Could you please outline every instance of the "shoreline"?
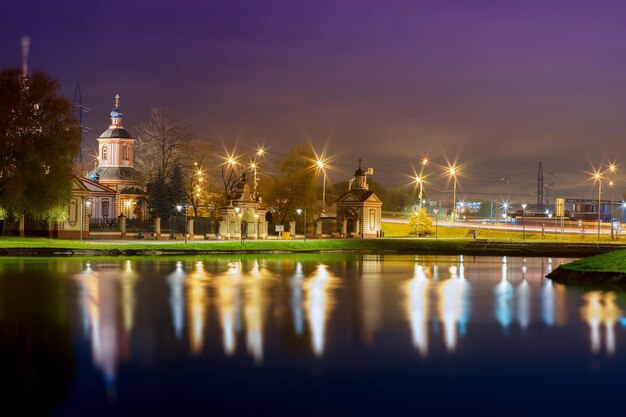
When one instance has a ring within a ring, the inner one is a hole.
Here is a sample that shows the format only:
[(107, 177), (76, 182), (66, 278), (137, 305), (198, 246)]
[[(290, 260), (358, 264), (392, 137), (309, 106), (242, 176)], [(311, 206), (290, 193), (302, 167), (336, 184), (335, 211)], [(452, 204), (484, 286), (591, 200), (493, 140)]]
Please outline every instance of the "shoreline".
[(585, 271), (579, 271), (567, 269), (560, 266), (545, 277), (557, 283), (584, 288), (595, 289), (613, 289), (622, 291), (626, 289), (626, 274), (619, 272)]
[[(217, 244), (194, 242), (189, 244), (161, 245), (151, 248), (147, 245), (143, 245), (124, 242), (118, 245), (107, 243), (98, 248), (99, 244), (89, 243), (90, 248), (64, 247), (61, 241), (58, 246), (44, 247), (0, 247), (0, 255), (5, 257), (22, 256), (44, 257), (49, 256), (162, 256), (183, 255), (258, 254), (300, 253), (307, 254), (340, 253), (442, 255), (495, 256), (561, 257), (582, 258), (606, 253), (621, 249), (626, 249), (626, 245), (619, 244), (555, 242), (531, 242), (464, 240), (391, 239), (378, 239), (374, 240), (322, 240), (305, 242), (299, 241), (271, 241), (227, 242), (230, 244)], [(123, 246), (117, 248), (109, 246)]]

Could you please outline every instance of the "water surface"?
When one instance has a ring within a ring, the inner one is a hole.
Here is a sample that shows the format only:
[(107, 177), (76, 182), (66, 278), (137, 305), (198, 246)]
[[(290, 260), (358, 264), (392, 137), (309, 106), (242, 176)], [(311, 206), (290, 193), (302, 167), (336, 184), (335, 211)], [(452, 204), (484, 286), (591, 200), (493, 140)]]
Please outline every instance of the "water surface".
[(626, 300), (622, 293), (578, 290), (553, 283), (543, 277), (565, 259), (500, 257), (332, 255), (268, 255), (140, 259), (136, 260), (56, 258), (0, 259), (0, 373), (4, 406), (18, 405), (22, 411), (65, 416), (124, 415), (308, 415), (331, 416), (394, 415), (582, 415), (620, 409), (626, 371)]

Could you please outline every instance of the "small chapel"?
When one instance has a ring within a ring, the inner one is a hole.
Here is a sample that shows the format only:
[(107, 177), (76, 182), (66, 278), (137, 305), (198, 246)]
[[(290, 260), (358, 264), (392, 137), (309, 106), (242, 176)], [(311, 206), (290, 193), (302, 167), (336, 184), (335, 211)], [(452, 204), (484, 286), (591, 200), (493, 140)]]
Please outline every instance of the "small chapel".
[(147, 216), (147, 207), (146, 188), (142, 176), (134, 167), (134, 140), (131, 135), (122, 125), (123, 115), (120, 109), (120, 96), (116, 95), (113, 109), (110, 114), (111, 123), (108, 129), (102, 133), (98, 139), (98, 155), (96, 168), (88, 174), (89, 179), (97, 182), (117, 192), (115, 198), (104, 196), (94, 196), (91, 202), (90, 213), (91, 221), (108, 223), (112, 222), (121, 215), (131, 219), (135, 219), (141, 222)]
[(341, 228), (341, 234), (346, 237), (352, 236), (353, 237), (372, 238), (380, 236), (382, 211), (382, 202), (374, 192), (369, 190), (366, 176), (374, 172), (371, 168), (366, 172), (361, 167), (362, 159), (358, 160), (358, 168), (355, 172), (353, 178), (349, 181), (348, 190), (341, 195), (336, 201), (337, 221)]

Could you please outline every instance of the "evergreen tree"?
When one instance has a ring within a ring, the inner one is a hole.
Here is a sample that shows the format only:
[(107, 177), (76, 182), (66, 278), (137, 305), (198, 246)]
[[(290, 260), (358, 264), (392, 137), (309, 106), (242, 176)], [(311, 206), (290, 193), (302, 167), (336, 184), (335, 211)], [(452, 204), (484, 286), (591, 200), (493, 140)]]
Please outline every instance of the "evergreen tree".
[(418, 236), (424, 236), (432, 234), (433, 231), (432, 218), (427, 215), (426, 210), (423, 208), (412, 213), (409, 217), (409, 233), (414, 234)]
[(188, 204), (187, 198), (185, 190), (185, 177), (180, 164), (176, 162), (173, 167), (171, 176), (169, 184), (169, 188), (170, 200), (172, 209), (171, 211), (172, 213), (176, 212), (176, 206), (180, 205), (184, 206)]
[(168, 189), (163, 172), (159, 170), (152, 181), (148, 184), (148, 202), (151, 212), (154, 216), (158, 216), (164, 219), (172, 213), (172, 205), (169, 194)]

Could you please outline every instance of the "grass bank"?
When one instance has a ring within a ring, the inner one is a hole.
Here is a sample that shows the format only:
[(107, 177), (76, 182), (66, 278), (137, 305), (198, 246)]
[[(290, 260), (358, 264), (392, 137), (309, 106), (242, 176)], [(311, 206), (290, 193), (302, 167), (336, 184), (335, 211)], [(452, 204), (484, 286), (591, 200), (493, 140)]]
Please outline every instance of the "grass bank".
[(577, 260), (573, 262), (561, 265), (548, 276), (556, 282), (590, 288), (612, 288), (622, 290), (626, 289), (626, 250), (616, 250), (599, 255)]
[(0, 255), (7, 256), (101, 255), (120, 256), (135, 256), (220, 253), (307, 253), (338, 252), (383, 253), (449, 255), (465, 254), (470, 255), (554, 256), (579, 257), (588, 256), (614, 250), (618, 246), (586, 243), (568, 244), (546, 241), (511, 241), (484, 239), (475, 240), (471, 239), (397, 238), (369, 239), (310, 239), (305, 242), (300, 240), (216, 241), (163, 242), (121, 241), (108, 243), (87, 241), (64, 240), (36, 238), (1, 237), (0, 242)]

